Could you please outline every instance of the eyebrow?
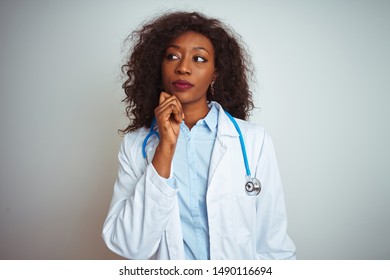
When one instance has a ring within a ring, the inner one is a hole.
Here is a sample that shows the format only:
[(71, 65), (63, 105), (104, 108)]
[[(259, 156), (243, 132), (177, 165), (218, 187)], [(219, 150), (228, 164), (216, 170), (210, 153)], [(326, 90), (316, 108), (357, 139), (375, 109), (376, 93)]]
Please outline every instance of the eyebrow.
[[(200, 46), (197, 46), (192, 48), (194, 50), (203, 50), (207, 52), (207, 53), (211, 53), (205, 48)], [(173, 44), (172, 45), (168, 45), (167, 49), (171, 47), (176, 49), (180, 49), (181, 47), (177, 45)]]

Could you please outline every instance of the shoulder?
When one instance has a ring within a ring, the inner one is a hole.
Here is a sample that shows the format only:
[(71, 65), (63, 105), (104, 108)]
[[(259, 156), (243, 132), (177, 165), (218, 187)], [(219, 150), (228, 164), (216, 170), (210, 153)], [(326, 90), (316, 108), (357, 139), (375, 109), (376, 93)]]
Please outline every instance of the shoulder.
[(127, 170), (128, 173), (142, 174), (145, 162), (142, 154), (143, 148), (143, 143), (145, 138), (148, 133), (149, 129), (145, 128), (140, 128), (134, 131), (126, 133), (123, 138), (118, 155), (119, 160), (123, 169)]
[(248, 140), (254, 139), (258, 140), (263, 139), (266, 134), (267, 134), (266, 130), (262, 125), (249, 121), (236, 118), (234, 118), (234, 120), (237, 124), (240, 129), (243, 136), (244, 137), (250, 139)]
[(262, 146), (264, 140), (268, 140), (269, 136), (265, 128), (261, 125), (253, 122), (235, 118), (234, 117), (232, 121), (221, 105), (214, 101), (213, 105), (217, 107), (219, 111), (219, 128), (220, 135), (238, 136), (238, 132), (235, 126), (234, 121), (238, 126), (238, 127), (241, 132), (244, 139), (249, 142), (254, 142), (258, 146)]
[(253, 122), (235, 118), (235, 119), (237, 123), (240, 127), (242, 131), (243, 134), (247, 134), (255, 136), (255, 135), (260, 136), (264, 136), (265, 133), (266, 135), (266, 129), (261, 125)]
[(266, 141), (266, 143), (267, 143), (271, 141), (270, 135), (269, 135), (267, 131), (262, 125), (248, 121), (243, 120), (239, 119), (236, 119), (237, 122), (241, 129), (242, 134), (245, 139), (245, 141), (250, 143), (258, 147), (262, 147)]
[(138, 128), (137, 130), (130, 132), (126, 133), (123, 138), (123, 144), (128, 145), (132, 145), (136, 144), (140, 142), (142, 143), (144, 138), (145, 138), (148, 133), (149, 130), (147, 128), (143, 127), (142, 128)]
[(140, 128), (136, 130), (131, 132), (126, 133), (123, 138), (122, 141), (120, 149), (120, 154), (125, 156), (129, 158), (132, 157), (136, 157), (134, 156), (139, 154), (134, 152), (139, 150), (140, 155), (141, 154), (143, 141), (147, 135), (149, 130), (146, 128)]

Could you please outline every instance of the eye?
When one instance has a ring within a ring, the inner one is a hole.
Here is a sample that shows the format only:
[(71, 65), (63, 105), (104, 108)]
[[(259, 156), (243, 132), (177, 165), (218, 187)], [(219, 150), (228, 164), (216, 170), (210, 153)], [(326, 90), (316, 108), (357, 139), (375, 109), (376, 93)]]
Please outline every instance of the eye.
[(193, 59), (193, 61), (198, 62), (202, 62), (203, 63), (208, 61), (208, 60), (200, 56), (194, 56)]
[(166, 57), (167, 60), (175, 60), (179, 59), (179, 56), (178, 56), (174, 54), (167, 54)]

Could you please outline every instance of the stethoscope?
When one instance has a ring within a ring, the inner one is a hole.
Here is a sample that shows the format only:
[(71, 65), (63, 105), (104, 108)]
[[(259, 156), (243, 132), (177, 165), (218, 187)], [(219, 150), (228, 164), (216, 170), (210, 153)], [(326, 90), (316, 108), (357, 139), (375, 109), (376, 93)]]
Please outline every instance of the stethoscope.
[[(259, 194), (261, 190), (261, 185), (260, 181), (256, 178), (252, 177), (251, 174), (248, 161), (245, 145), (243, 138), (242, 133), (235, 119), (227, 112), (225, 112), (235, 127), (238, 133), (244, 162), (246, 171), (246, 177), (245, 189), (246, 193), (250, 196), (255, 196)], [(143, 142), (142, 149), (142, 153), (144, 158), (148, 163), (146, 148), (149, 138), (154, 135), (159, 139), (160, 139), (159, 133), (155, 130), (156, 120), (155, 117), (151, 124), (149, 133), (148, 133)]]

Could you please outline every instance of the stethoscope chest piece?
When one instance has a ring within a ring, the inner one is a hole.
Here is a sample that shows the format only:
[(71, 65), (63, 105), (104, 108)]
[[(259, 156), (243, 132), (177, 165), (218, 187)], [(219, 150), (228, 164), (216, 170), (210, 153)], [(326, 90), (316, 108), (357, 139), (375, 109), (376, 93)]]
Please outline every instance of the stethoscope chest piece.
[(261, 190), (261, 184), (259, 180), (255, 178), (249, 178), (246, 183), (245, 186), (246, 193), (251, 196), (255, 196), (259, 194)]

